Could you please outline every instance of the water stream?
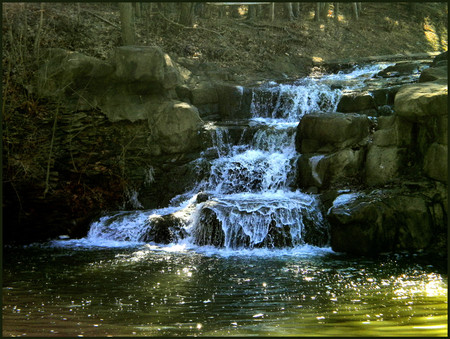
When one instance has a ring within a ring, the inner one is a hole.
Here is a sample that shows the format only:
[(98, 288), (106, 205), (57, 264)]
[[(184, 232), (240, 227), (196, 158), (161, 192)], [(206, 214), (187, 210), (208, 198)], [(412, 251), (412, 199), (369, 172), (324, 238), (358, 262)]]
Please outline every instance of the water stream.
[[(251, 110), (254, 117), (245, 121), (207, 123), (205, 129), (211, 137), (211, 145), (193, 165), (198, 169), (199, 179), (192, 190), (173, 199), (169, 207), (155, 210), (120, 211), (104, 217), (93, 223), (87, 237), (80, 239), (57, 240), (44, 244), (33, 244), (24, 248), (8, 247), (4, 248), (3, 313), (3, 336), (97, 336), (113, 335), (168, 336), (283, 335), (366, 336), (410, 336), (447, 335), (447, 265), (424, 254), (386, 254), (376, 258), (354, 258), (332, 251), (328, 245), (327, 225), (318, 207), (318, 199), (293, 187), (296, 161), (299, 155), (295, 150), (296, 127), (302, 116), (315, 111), (335, 111), (342, 92), (363, 88), (376, 72), (389, 64), (377, 64), (343, 73), (313, 76), (288, 84), (268, 83), (254, 90)], [(156, 228), (170, 221), (171, 240), (164, 244), (151, 241)]]

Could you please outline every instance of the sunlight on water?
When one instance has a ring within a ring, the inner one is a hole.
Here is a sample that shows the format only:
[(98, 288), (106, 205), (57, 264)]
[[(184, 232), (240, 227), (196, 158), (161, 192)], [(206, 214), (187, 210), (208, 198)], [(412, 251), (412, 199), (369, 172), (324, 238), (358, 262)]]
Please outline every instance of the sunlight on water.
[(375, 259), (353, 258), (322, 248), (307, 245), (291, 249), (250, 249), (228, 250), (204, 246), (196, 247), (189, 243), (168, 245), (144, 244), (131, 247), (86, 249), (70, 246), (66, 239), (67, 247), (39, 246), (5, 249), (3, 297), (3, 335), (54, 336), (229, 336), (264, 335), (278, 336), (447, 336), (447, 275), (430, 263), (427, 257), (403, 255), (386, 255)]

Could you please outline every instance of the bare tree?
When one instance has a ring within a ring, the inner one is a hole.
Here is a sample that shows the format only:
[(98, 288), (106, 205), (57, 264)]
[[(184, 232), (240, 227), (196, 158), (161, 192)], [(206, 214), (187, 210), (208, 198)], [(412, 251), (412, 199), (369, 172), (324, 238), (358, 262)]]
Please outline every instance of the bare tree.
[(293, 21), (294, 19), (293, 9), (292, 2), (288, 2), (284, 4), (285, 10), (285, 16), (287, 20)]
[(298, 2), (294, 2), (293, 4), (292, 2), (293, 8), (293, 12), (294, 16), (298, 18), (300, 15), (300, 3)]
[(337, 22), (339, 20), (338, 18), (339, 8), (339, 4), (340, 3), (336, 2), (334, 4), (334, 18)]
[(119, 3), (120, 13), (121, 24), (122, 36), (122, 45), (135, 45), (135, 36), (136, 36), (135, 32), (133, 12), (133, 7), (131, 2), (126, 3), (123, 2)]
[(353, 2), (352, 4), (353, 16), (357, 21), (359, 18), (358, 7), (357, 2)]
[(182, 2), (181, 4), (181, 8), (178, 22), (183, 25), (189, 27), (193, 25), (194, 15), (194, 3), (190, 2)]

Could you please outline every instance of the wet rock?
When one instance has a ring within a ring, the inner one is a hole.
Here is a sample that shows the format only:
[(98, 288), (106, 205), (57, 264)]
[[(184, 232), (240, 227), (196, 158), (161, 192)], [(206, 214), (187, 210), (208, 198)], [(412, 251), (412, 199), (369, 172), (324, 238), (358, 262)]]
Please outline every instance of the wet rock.
[(250, 108), (252, 93), (250, 89), (240, 86), (236, 86), (224, 84), (217, 84), (216, 87), (218, 97), (219, 107), (219, 113), (222, 120), (243, 119), (251, 117)]
[(395, 98), (395, 110), (396, 114), (413, 122), (422, 122), (433, 116), (446, 115), (448, 111), (448, 107), (447, 103), (448, 99), (448, 86), (446, 81), (436, 81), (432, 82), (428, 82), (408, 85), (404, 86), (400, 89)]
[(218, 219), (216, 214), (211, 208), (205, 207), (201, 211), (201, 215), (198, 223), (196, 228), (193, 232), (194, 240), (195, 244), (202, 246), (208, 245), (218, 247), (224, 247), (225, 235), (222, 228), (222, 223)]
[(399, 62), (392, 66), (389, 66), (383, 70), (378, 73), (377, 72), (377, 76), (384, 77), (389, 77), (407, 75), (413, 74), (418, 72), (420, 66), (420, 62), (411, 62), (408, 61), (404, 62)]
[(374, 100), (375, 104), (378, 108), (379, 110), (379, 106), (389, 105), (390, 106), (394, 104), (394, 100), (395, 96), (399, 89), (400, 89), (401, 85), (398, 85), (394, 86), (386, 87), (370, 91), (371, 94)]
[(304, 116), (298, 126), (296, 138), (296, 148), (301, 153), (328, 153), (351, 146), (356, 146), (364, 143), (369, 134), (369, 120), (367, 116), (355, 114), (333, 113), (312, 113)]
[(208, 193), (204, 192), (199, 192), (197, 195), (196, 202), (199, 203), (204, 202), (210, 199), (210, 195)]
[(349, 148), (333, 153), (321, 155), (307, 155), (303, 154), (299, 159), (297, 165), (298, 173), (297, 175), (299, 187), (304, 188), (313, 186), (324, 189), (335, 183), (354, 183), (360, 176), (360, 172), (362, 168), (364, 159), (364, 151), (361, 149), (354, 149)]
[(337, 107), (337, 112), (347, 113), (358, 112), (371, 109), (375, 109), (376, 105), (374, 99), (370, 93), (352, 93), (343, 95)]
[(171, 214), (167, 215), (161, 216), (153, 216), (149, 221), (150, 226), (148, 231), (141, 239), (141, 241), (148, 242), (154, 242), (160, 244), (169, 244), (185, 238), (187, 234), (183, 227), (185, 226), (183, 221)]
[(375, 255), (382, 252), (405, 250), (411, 250), (415, 251), (429, 248), (433, 243), (433, 235), (441, 231), (446, 222), (441, 210), (435, 208), (435, 199), (440, 199), (438, 194), (432, 190), (428, 193), (435, 198), (429, 198), (420, 192), (395, 190), (377, 190), (367, 194), (361, 193), (341, 195), (334, 202), (328, 213), (328, 219), (331, 226), (330, 233), (332, 250), (339, 252), (344, 252), (361, 255)]

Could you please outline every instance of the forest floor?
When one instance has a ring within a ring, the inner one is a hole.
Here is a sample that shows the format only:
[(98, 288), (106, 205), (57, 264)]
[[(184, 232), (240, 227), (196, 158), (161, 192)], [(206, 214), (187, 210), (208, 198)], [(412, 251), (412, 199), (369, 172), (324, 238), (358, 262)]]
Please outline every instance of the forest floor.
[[(301, 3), (300, 16), (292, 21), (284, 20), (279, 13), (273, 22), (267, 19), (247, 20), (244, 7), (239, 18), (226, 17), (218, 18), (218, 9), (209, 9), (209, 18), (195, 18), (194, 27), (183, 27), (177, 24), (177, 12), (160, 15), (155, 2), (150, 13), (146, 11), (136, 21), (137, 45), (158, 45), (174, 59), (187, 58), (199, 63), (212, 63), (215, 67), (227, 69), (237, 74), (249, 75), (254, 74), (264, 75), (268, 78), (282, 74), (295, 75), (301, 65), (308, 66), (312, 62), (381, 55), (444, 51), (448, 48), (448, 11), (445, 3), (416, 3), (413, 9), (409, 3), (386, 2), (382, 3), (363, 3), (359, 20), (352, 19), (350, 3), (341, 3), (337, 19), (331, 5), (326, 20), (314, 21), (315, 3)], [(40, 43), (40, 48), (55, 47), (68, 49), (104, 59), (108, 58), (121, 43), (120, 18), (117, 3), (63, 3), (45, 3), (42, 19), (42, 30), (37, 34), (41, 10), (39, 3), (12, 3), (3, 5), (3, 36), (10, 30), (14, 31), (13, 43), (24, 45), (23, 54), (29, 53), (37, 39)], [(12, 49), (8, 44), (8, 39), (4, 39), (3, 50)]]

